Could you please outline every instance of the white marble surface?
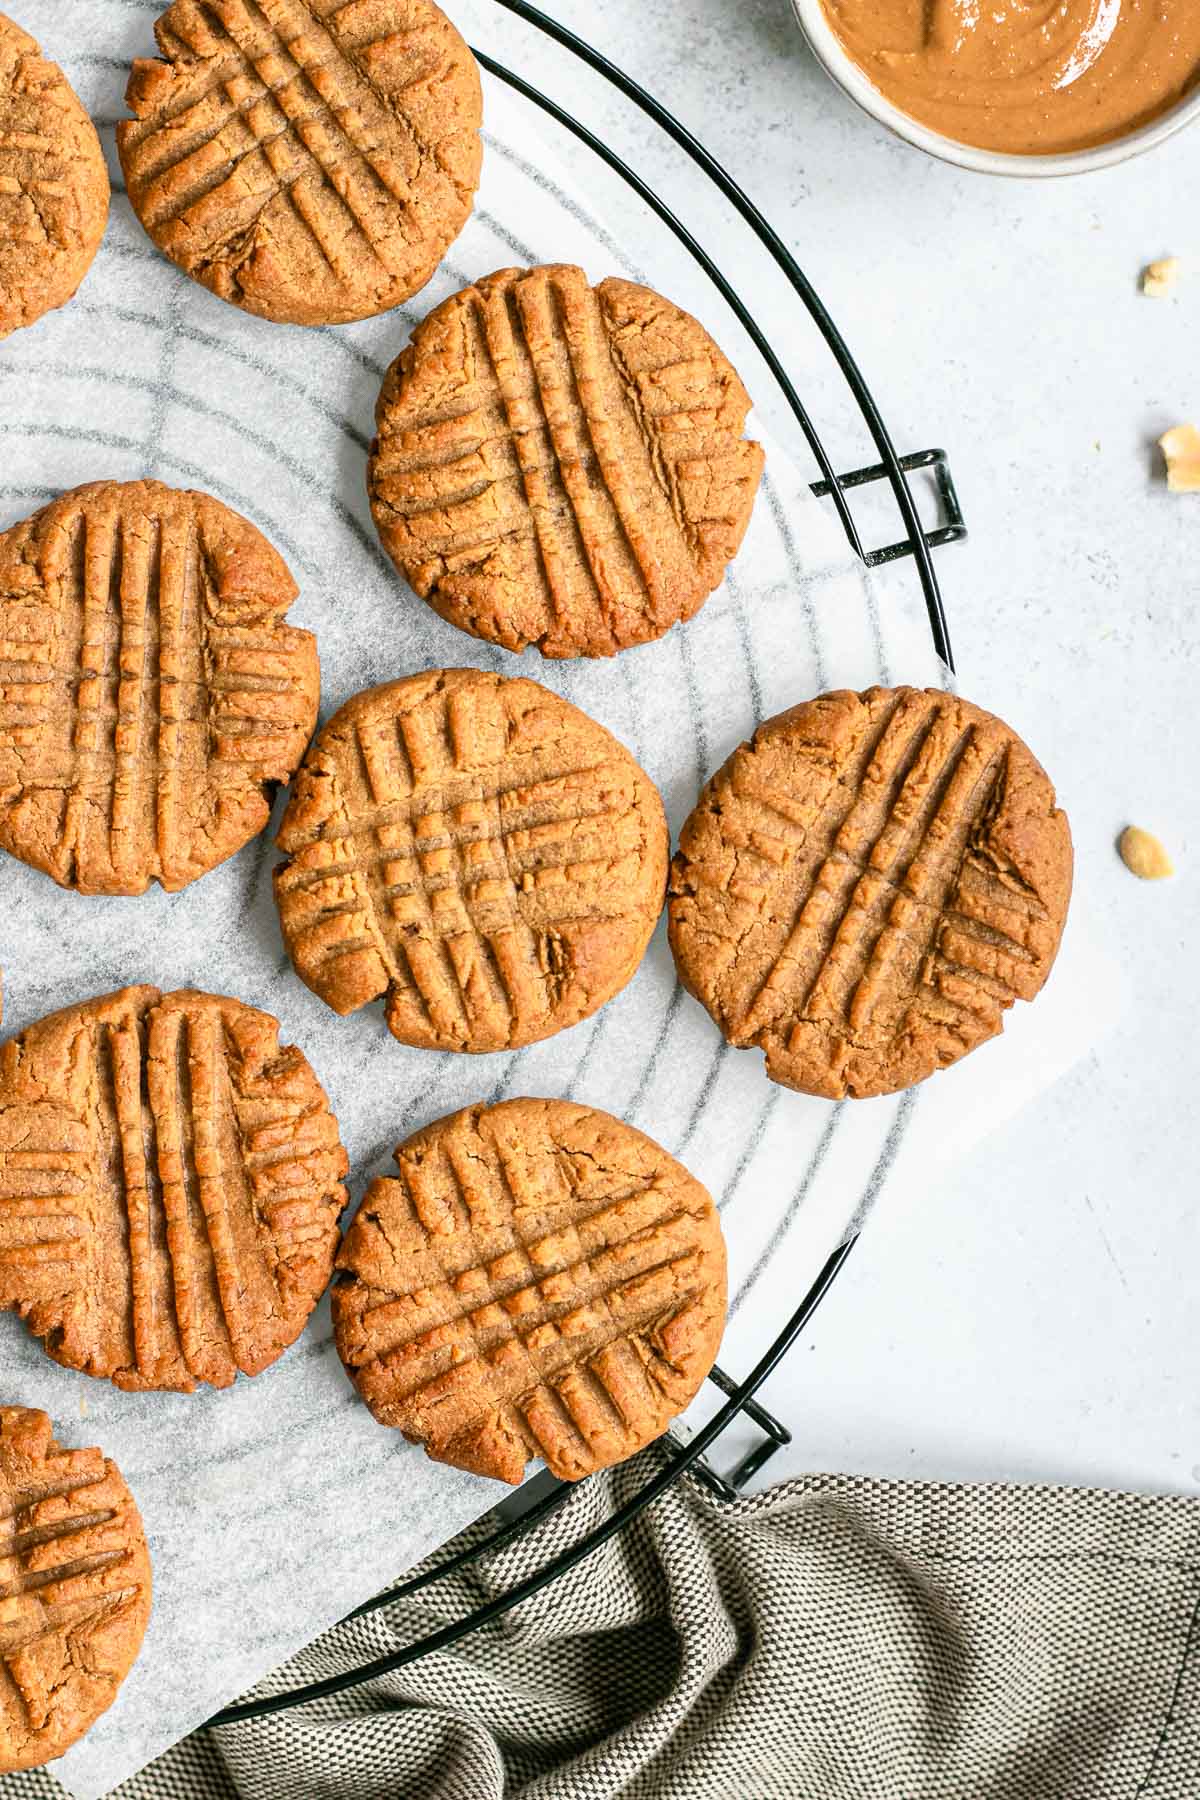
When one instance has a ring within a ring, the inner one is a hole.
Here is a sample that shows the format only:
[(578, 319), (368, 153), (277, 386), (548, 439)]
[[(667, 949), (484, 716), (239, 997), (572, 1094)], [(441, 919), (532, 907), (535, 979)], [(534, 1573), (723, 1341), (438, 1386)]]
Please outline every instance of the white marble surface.
[[(926, 1477), (1048, 1479), (1200, 1493), (1200, 1337), (1195, 1328), (1200, 1057), (1193, 1020), (1200, 997), (1188, 930), (1196, 920), (1200, 500), (1167, 496), (1153, 442), (1168, 425), (1200, 414), (1200, 234), (1194, 200), (1200, 167), (1200, 129), (1147, 157), (1097, 176), (1042, 183), (988, 179), (947, 168), (885, 136), (830, 87), (806, 51), (784, 0), (546, 0), (553, 15), (582, 32), (663, 98), (733, 171), (793, 248), (850, 340), (903, 449), (943, 442), (951, 452), (972, 539), (939, 557), (964, 693), (1000, 710), (1032, 743), (1055, 776), (1075, 829), (1078, 879), (1108, 947), (1128, 971), (1133, 1001), (1122, 1029), (1096, 1054), (900, 1216), (884, 1203), (796, 1355), (804, 1369), (772, 1387), (798, 1437), (789, 1466)], [(739, 228), (719, 218), (701, 182), (651, 126), (536, 45), (522, 28), (490, 25), (484, 44), (504, 45), (611, 139), (734, 265), (810, 392), (827, 399), (781, 292)], [(1114, 855), (1114, 837), (1131, 819), (1159, 832), (1176, 856), (1178, 879), (1155, 888), (1133, 881)], [(1171, 251), (1185, 260), (1178, 300), (1149, 302), (1136, 289), (1141, 264)]]

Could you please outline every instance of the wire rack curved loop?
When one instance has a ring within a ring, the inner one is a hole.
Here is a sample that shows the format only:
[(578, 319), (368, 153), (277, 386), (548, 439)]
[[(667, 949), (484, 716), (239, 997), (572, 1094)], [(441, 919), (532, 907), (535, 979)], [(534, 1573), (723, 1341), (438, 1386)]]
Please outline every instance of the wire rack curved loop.
[[(936, 652), (951, 671), (954, 667), (946, 617), (931, 550), (967, 536), (945, 451), (929, 450), (900, 457), (856, 361), (813, 287), (769, 222), (711, 153), (643, 87), (580, 37), (524, 0), (495, 0), (498, 5), (528, 23), (595, 70), (660, 126), (722, 192), (773, 258), (818, 328), (850, 389), (878, 451), (879, 463), (838, 475), (820, 435), (780, 359), (734, 287), (684, 223), (616, 152), (539, 89), (482, 51), (473, 51), (480, 65), (554, 119), (612, 168), (674, 234), (724, 298), (769, 368), (823, 473), (811, 491), (832, 501), (851, 547), (867, 567), (911, 555), (922, 588)], [(216, 1727), (271, 1715), (381, 1677), (455, 1642), (534, 1596), (613, 1538), (685, 1473), (692, 1472), (722, 1499), (735, 1499), (739, 1489), (791, 1435), (753, 1398), (801, 1334), (858, 1240), (851, 1236), (831, 1254), (805, 1297), (749, 1375), (740, 1384), (717, 1367), (709, 1377), (727, 1397), (715, 1415), (685, 1444), (675, 1444), (667, 1460), (621, 1508), (530, 1576), (468, 1614), (383, 1657), (328, 1678), (226, 1707), (208, 1722)], [(565, 1482), (496, 1531), (360, 1606), (348, 1617), (356, 1619), (413, 1593), (501, 1548), (560, 1509), (574, 1489)], [(881, 479), (889, 482), (907, 535), (877, 550), (865, 550), (846, 492)], [(727, 1479), (707, 1466), (704, 1452), (744, 1413), (759, 1427), (762, 1438)], [(933, 470), (944, 523), (928, 533), (922, 526), (906, 475), (917, 469)]]

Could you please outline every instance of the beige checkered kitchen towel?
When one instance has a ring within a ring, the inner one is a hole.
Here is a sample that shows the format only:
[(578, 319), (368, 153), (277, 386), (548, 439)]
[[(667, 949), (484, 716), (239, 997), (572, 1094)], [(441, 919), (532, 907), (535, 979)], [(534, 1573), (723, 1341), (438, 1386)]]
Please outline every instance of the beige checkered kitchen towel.
[[(1200, 1657), (1200, 1502), (1048, 1487), (926, 1485), (813, 1476), (725, 1506), (687, 1480), (581, 1567), (495, 1625), (370, 1686), (312, 1706), (193, 1737), (116, 1791), (125, 1800), (548, 1800), (1110, 1800), (1195, 1800), (1200, 1794)], [(586, 1484), (552, 1518), (478, 1570), (328, 1633), (258, 1690), (271, 1691), (379, 1656), (521, 1579), (624, 1501), (653, 1469), (657, 1450)], [(45, 1773), (0, 1781), (4, 1800), (62, 1795)]]

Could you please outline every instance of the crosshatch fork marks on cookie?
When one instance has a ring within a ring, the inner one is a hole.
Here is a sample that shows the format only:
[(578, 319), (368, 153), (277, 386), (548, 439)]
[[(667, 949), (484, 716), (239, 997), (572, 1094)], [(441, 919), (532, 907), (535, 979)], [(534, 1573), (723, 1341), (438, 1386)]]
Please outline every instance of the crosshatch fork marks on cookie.
[(177, 890), (231, 854), (267, 823), (266, 786), (289, 778), (316, 719), (319, 676), (313, 637), (283, 622), (296, 590), (281, 559), (254, 528), (211, 498), (147, 483), (99, 483), (71, 492), (0, 536), (0, 845), (65, 885), (87, 893), (141, 893), (153, 879)]
[(200, 1381), (226, 1387), (239, 1371), (258, 1374), (297, 1336), (330, 1277), (347, 1160), (322, 1090), (300, 1052), (279, 1047), (275, 1022), (239, 1003), (193, 993), (166, 996), (135, 988), (43, 1020), (0, 1050), (0, 1303), (17, 1310), (55, 1359), (130, 1389), (193, 1389)]
[(946, 694), (905, 689), (825, 696), (765, 724), (713, 780), (683, 833), (672, 879), (671, 936), (682, 976), (735, 1044), (762, 1046), (774, 1079), (832, 1096), (890, 1091), (928, 1074), (999, 1031), (1006, 1007), (1039, 991), (1057, 951), (1071, 883), (1070, 832), (1044, 773), (1015, 735), (990, 715)]
[(150, 1568), (139, 1516), (119, 1471), (96, 1449), (67, 1450), (56, 1445), (45, 1413), (5, 1405), (0, 1412), (0, 1772), (42, 1762), (61, 1753), (110, 1703), (140, 1644), (150, 1609)]
[(518, 651), (533, 643), (547, 656), (604, 655), (655, 638), (692, 615), (721, 580), (746, 531), (763, 466), (762, 448), (742, 436), (750, 400), (734, 369), (697, 321), (651, 291), (623, 279), (608, 279), (593, 289), (578, 267), (503, 270), (444, 302), (419, 326), (382, 386), (369, 477), (374, 517), (386, 550), (418, 592), (453, 624)]
[(396, 1151), (399, 1179), (375, 1181), (347, 1238), (338, 1266), (350, 1278), (334, 1289), (334, 1312), (339, 1351), (374, 1416), (424, 1443), (433, 1457), (509, 1481), (519, 1481), (529, 1456), (541, 1456), (556, 1474), (571, 1480), (630, 1454), (661, 1431), (691, 1399), (715, 1356), (724, 1320), (726, 1262), (715, 1210), (705, 1189), (653, 1142), (608, 1115), (567, 1102), (518, 1100), (459, 1113), (428, 1128)]
[(330, 323), (366, 317), (402, 302), (424, 285), (469, 214), (480, 168), (481, 95), (477, 70), (464, 40), (430, 0), (174, 0), (155, 26), (163, 61), (136, 62), (126, 96), (136, 119), (118, 124), (117, 141), (132, 203), (150, 236), (175, 262), (222, 297), (271, 318), (299, 323)]
[(341, 1013), (386, 994), (389, 1027), (403, 1041), (427, 1047), (490, 1050), (534, 1042), (587, 1016), (625, 984), (637, 967), (658, 917), (665, 885), (667, 837), (661, 802), (650, 780), (610, 734), (575, 708), (532, 682), (455, 669), (416, 677), (356, 696), (318, 735), (298, 776), (278, 840), (289, 860), (275, 874), (284, 937), (301, 978)]

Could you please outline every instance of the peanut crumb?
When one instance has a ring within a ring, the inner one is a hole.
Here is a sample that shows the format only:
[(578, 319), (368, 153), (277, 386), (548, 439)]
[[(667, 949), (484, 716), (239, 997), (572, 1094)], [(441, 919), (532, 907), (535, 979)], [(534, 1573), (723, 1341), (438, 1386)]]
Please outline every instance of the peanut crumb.
[(1129, 826), (1122, 832), (1119, 842), (1119, 850), (1123, 861), (1132, 874), (1143, 880), (1160, 880), (1175, 875), (1174, 866), (1165, 848), (1155, 836), (1136, 826)]
[(1171, 429), (1158, 440), (1166, 460), (1168, 488), (1174, 492), (1200, 492), (1200, 432), (1193, 424), (1182, 424)]
[(1178, 284), (1180, 265), (1179, 257), (1172, 256), (1150, 262), (1143, 272), (1141, 285), (1143, 294), (1149, 297), (1161, 298), (1172, 297)]

